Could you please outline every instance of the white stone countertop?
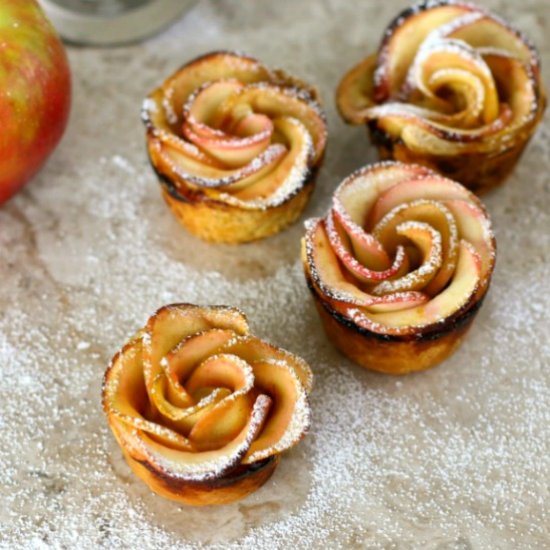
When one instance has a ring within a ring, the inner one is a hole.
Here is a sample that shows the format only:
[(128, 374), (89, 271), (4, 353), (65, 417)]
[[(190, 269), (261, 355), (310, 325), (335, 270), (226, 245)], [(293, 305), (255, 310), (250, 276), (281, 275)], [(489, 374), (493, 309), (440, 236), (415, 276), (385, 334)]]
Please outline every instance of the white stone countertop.
[[(307, 290), (298, 256), (302, 222), (272, 239), (239, 247), (207, 245), (185, 233), (164, 205), (146, 157), (140, 107), (143, 96), (186, 60), (213, 49), (240, 49), (301, 76), (320, 87), (328, 115), (330, 135), (327, 156), (312, 200), (303, 218), (325, 212), (331, 192), (343, 177), (375, 157), (364, 129), (345, 126), (337, 116), (332, 96), (343, 71), (375, 48), (385, 25), (407, 2), (401, 0), (201, 1), (186, 17), (161, 34), (138, 45), (108, 49), (68, 47), (74, 79), (74, 100), (68, 133), (46, 167), (16, 198), (0, 208), (0, 548), (191, 548), (209, 546), (257, 549), (288, 548), (487, 549), (550, 548), (550, 127), (547, 116), (508, 183), (483, 199), (493, 218), (498, 244), (498, 261), (490, 293), (465, 343), (451, 359), (432, 371), (397, 379), (368, 372), (343, 359), (327, 342)], [(247, 312), (253, 332), (307, 359), (315, 374), (312, 430), (305, 440), (285, 457), (272, 479), (250, 498), (225, 507), (192, 510), (156, 496), (130, 472), (105, 421), (99, 400), (103, 373), (113, 353), (161, 305), (177, 301), (235, 305)], [(550, 5), (547, 0), (483, 0), (485, 4), (511, 20), (539, 46), (546, 83), (550, 74)]]

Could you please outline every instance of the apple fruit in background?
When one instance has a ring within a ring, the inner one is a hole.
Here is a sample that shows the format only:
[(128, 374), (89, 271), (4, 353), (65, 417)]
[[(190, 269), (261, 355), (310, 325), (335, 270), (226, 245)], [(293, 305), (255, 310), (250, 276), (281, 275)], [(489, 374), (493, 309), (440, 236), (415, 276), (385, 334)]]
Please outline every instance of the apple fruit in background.
[(34, 0), (0, 0), (0, 204), (9, 199), (39, 170), (60, 140), (66, 127), (70, 108), (71, 86), (69, 66), (64, 48), (55, 30)]

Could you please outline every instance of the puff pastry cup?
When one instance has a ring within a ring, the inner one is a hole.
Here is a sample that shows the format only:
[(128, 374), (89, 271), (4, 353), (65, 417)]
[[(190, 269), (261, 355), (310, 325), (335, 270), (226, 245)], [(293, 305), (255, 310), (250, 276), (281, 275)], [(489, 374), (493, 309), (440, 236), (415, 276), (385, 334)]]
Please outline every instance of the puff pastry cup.
[(296, 444), (310, 427), (310, 413), (307, 396), (311, 388), (312, 376), (310, 369), (303, 360), (250, 334), (246, 318), (238, 309), (223, 306), (202, 307), (186, 304), (173, 304), (159, 309), (139, 332), (114, 357), (105, 375), (103, 391), (103, 406), (110, 426), (131, 469), (157, 494), (190, 505), (197, 506), (226, 503), (241, 499), (261, 486), (273, 473), (283, 452)]
[(456, 349), (473, 320), (488, 290), (495, 260), (495, 242), (487, 213), (477, 197), (461, 185), (419, 165), (387, 161), (360, 169), (344, 180), (334, 193), (332, 206), (325, 218), (308, 220), (302, 246), (302, 256), (306, 278), (328, 337), (339, 350), (361, 366), (384, 373), (401, 374), (430, 368), (445, 359)]
[(380, 158), (423, 164), (465, 185), (479, 195), (501, 183), (514, 167), (544, 113), (546, 100), (541, 78), (539, 57), (534, 47), (525, 36), (499, 17), (474, 4), (458, 1), (430, 0), (418, 3), (399, 14), (386, 28), (378, 52), (362, 61), (344, 76), (337, 91), (337, 104), (342, 117), (351, 124), (367, 124), (373, 142), (378, 149)]
[(150, 160), (160, 180), (163, 197), (181, 223), (192, 233), (208, 241), (236, 243), (260, 239), (278, 232), (296, 220), (303, 210), (313, 189), (316, 172), (323, 158), (327, 136), (325, 116), (319, 104), (317, 91), (306, 83), (280, 70), (271, 70), (254, 58), (231, 52), (220, 51), (207, 54), (186, 64), (149, 95), (144, 102), (142, 112)]

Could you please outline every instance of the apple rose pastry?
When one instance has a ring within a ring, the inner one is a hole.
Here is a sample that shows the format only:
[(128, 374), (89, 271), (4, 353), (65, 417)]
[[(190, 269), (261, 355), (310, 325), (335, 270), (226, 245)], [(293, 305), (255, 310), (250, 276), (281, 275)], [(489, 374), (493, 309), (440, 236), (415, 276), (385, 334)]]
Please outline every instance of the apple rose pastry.
[(241, 499), (261, 486), (272, 475), (282, 453), (297, 443), (309, 428), (310, 415), (307, 397), (312, 383), (311, 371), (304, 361), (249, 334), (246, 318), (239, 310), (228, 307), (201, 307), (185, 304), (164, 306), (151, 317), (145, 327), (116, 354), (105, 375), (103, 391), (103, 405), (110, 426), (131, 469), (157, 494), (183, 503), (197, 506), (226, 503)]
[(378, 147), (380, 158), (420, 163), (462, 183), (477, 193), (482, 193), (502, 182), (514, 167), (544, 113), (546, 103), (537, 52), (528, 39), (502, 19), (475, 5), (460, 1), (428, 0), (406, 9), (389, 24), (377, 53), (365, 59), (345, 75), (337, 90), (337, 104), (344, 119), (351, 124), (367, 123), (373, 143)]
[(313, 189), (315, 175), (323, 157), (327, 134), (325, 117), (318, 102), (318, 94), (314, 88), (280, 70), (271, 70), (252, 57), (229, 52), (213, 52), (187, 63), (145, 99), (142, 115), (147, 131), (147, 145), (151, 162), (159, 177), (164, 198), (182, 224), (191, 232), (208, 241), (236, 243), (263, 238), (278, 232), (296, 220), (303, 210)]
[(391, 374), (403, 374), (432, 367), (450, 355), (458, 346), (479, 308), (488, 289), (495, 260), (495, 243), (487, 213), (477, 197), (461, 185), (439, 175), (424, 166), (386, 161), (359, 170), (344, 180), (335, 192), (332, 207), (325, 218), (308, 220), (302, 254), (306, 278), (329, 339), (347, 356), (364, 367)]

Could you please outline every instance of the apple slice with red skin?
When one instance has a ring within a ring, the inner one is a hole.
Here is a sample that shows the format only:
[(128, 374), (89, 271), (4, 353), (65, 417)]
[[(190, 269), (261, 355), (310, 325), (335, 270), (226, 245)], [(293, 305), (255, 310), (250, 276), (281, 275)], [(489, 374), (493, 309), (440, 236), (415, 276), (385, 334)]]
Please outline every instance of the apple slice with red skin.
[(278, 193), (286, 196), (294, 190), (301, 188), (303, 183), (309, 175), (309, 165), (313, 149), (310, 135), (303, 124), (299, 120), (289, 117), (280, 117), (274, 120), (275, 132), (284, 137), (287, 153), (273, 169), (262, 178), (233, 192), (232, 196), (240, 201), (254, 201), (263, 200), (267, 202)]
[(242, 90), (245, 85), (235, 80), (222, 80), (206, 84), (190, 97), (184, 109), (183, 135), (209, 155), (219, 161), (225, 166), (232, 168), (241, 166), (250, 162), (257, 156), (269, 145), (273, 131), (273, 123), (268, 117), (251, 113), (244, 116), (231, 124), (234, 128), (234, 134), (229, 134), (218, 128), (213, 123), (218, 108), (223, 101)]
[(426, 4), (406, 9), (397, 16), (387, 28), (377, 58), (376, 76), (373, 97), (378, 104), (396, 95), (402, 87), (408, 69), (411, 65), (419, 47), (432, 30), (465, 14), (478, 9), (474, 5), (468, 4), (441, 2), (441, 5)]
[(405, 180), (397, 183), (391, 186), (381, 193), (375, 202), (369, 214), (367, 226), (370, 229), (374, 228), (386, 214), (399, 205), (419, 200), (432, 200), (436, 201), (454, 199), (477, 203), (478, 199), (469, 191), (464, 187), (456, 182), (442, 177), (432, 172), (430, 176)]
[[(400, 224), (411, 221), (423, 222), (438, 232), (440, 245), (441, 259), (437, 266), (437, 272), (422, 290), (430, 296), (434, 296), (448, 283), (455, 269), (457, 259), (459, 235), (455, 221), (450, 210), (440, 201), (420, 199), (409, 202), (404, 202), (396, 206), (386, 214), (376, 225), (373, 230), (373, 234), (389, 253), (406, 244), (405, 236), (397, 230)], [(420, 277), (419, 280), (424, 279), (429, 273), (425, 273), (425, 277)], [(388, 288), (387, 284), (381, 288)]]
[(343, 227), (350, 238), (354, 255), (361, 264), (370, 269), (378, 271), (388, 269), (391, 264), (390, 258), (373, 236), (363, 230), (368, 219), (369, 213), (379, 194), (398, 182), (416, 177), (435, 174), (434, 172), (422, 166), (390, 162), (383, 162), (370, 167), (363, 168), (351, 174), (339, 185), (334, 194), (332, 212), (336, 219)]
[(255, 388), (272, 399), (272, 407), (261, 432), (251, 445), (243, 460), (243, 464), (250, 464), (282, 452), (295, 445), (304, 435), (309, 428), (310, 422), (309, 408), (307, 404), (307, 394), (295, 370), (287, 362), (269, 361), (252, 363), (255, 381)]
[(148, 400), (143, 373), (141, 338), (134, 338), (114, 357), (109, 368), (106, 372), (103, 387), (103, 405), (110, 422), (118, 434), (129, 432), (144, 431), (155, 436), (157, 440), (168, 446), (185, 451), (194, 451), (195, 447), (186, 437), (166, 426), (160, 425), (145, 418), (142, 413)]
[(199, 482), (222, 477), (241, 463), (252, 443), (260, 434), (271, 407), (271, 399), (264, 395), (259, 395), (255, 401), (246, 424), (235, 438), (221, 448), (199, 452), (190, 452), (177, 450), (160, 444), (143, 432), (136, 434), (124, 434), (130, 436), (131, 440), (123, 443), (124, 447), (132, 449), (139, 456), (148, 463), (150, 467), (161, 473), (165, 472), (182, 480)]
[(184, 132), (187, 125), (193, 133), (205, 138), (213, 139), (225, 137), (229, 137), (218, 124), (215, 124), (214, 121), (218, 107), (226, 98), (239, 91), (244, 87), (244, 84), (234, 79), (225, 79), (206, 83), (191, 94), (183, 108)]
[(450, 199), (441, 201), (450, 210), (457, 225), (458, 233), (460, 237), (473, 245), (480, 257), (481, 263), (481, 272), (480, 277), (483, 283), (480, 290), (483, 290), (488, 278), (491, 274), (493, 270), (495, 261), (495, 240), (490, 221), (485, 210), (476, 196), (472, 202), (456, 199)]
[[(181, 125), (183, 113), (180, 109), (182, 105), (186, 104), (189, 97), (204, 84), (210, 82), (233, 79), (243, 84), (247, 84), (269, 80), (273, 77), (273, 73), (265, 66), (256, 59), (239, 53), (227, 51), (216, 51), (195, 59), (184, 65), (175, 73), (166, 80), (159, 89), (163, 99), (169, 103), (171, 110), (177, 118), (170, 123), (170, 129), (176, 133)], [(158, 103), (162, 106), (163, 100)], [(162, 108), (162, 114), (166, 109)]]
[(334, 301), (342, 302), (368, 308), (372, 311), (385, 311), (400, 310), (426, 303), (427, 296), (418, 292), (400, 292), (385, 296), (376, 296), (363, 291), (353, 282), (348, 281), (342, 271), (337, 257), (332, 248), (324, 227), (324, 221), (320, 219), (315, 219), (308, 222), (304, 240), (305, 254), (310, 276), (314, 284), (327, 299)]
[(423, 291), (434, 278), (443, 264), (442, 243), (441, 234), (426, 223), (417, 221), (404, 221), (395, 227), (396, 234), (411, 241), (421, 253), (421, 263), (419, 267), (398, 278), (381, 282), (371, 289), (374, 295), (382, 295), (399, 292), (416, 291)]
[[(460, 241), (457, 265), (453, 278), (448, 286), (439, 294), (423, 305), (403, 310), (379, 313), (375, 313), (362, 308), (355, 308), (352, 317), (357, 325), (376, 332), (396, 335), (409, 333), (432, 326), (436, 326), (438, 322), (447, 319), (468, 307), (476, 297), (481, 281), (481, 259), (471, 244), (463, 240)], [(344, 313), (349, 307), (343, 309)]]
[(313, 375), (309, 366), (303, 359), (289, 352), (251, 335), (245, 335), (236, 338), (230, 342), (223, 348), (223, 352), (236, 355), (251, 365), (259, 363), (272, 362), (284, 363), (295, 372), (300, 383), (308, 394), (311, 392)]
[[(408, 260), (403, 247), (398, 247), (392, 264), (388, 269), (382, 270), (369, 269), (355, 258), (349, 236), (341, 225), (336, 219), (333, 211), (329, 211), (325, 220), (325, 228), (333, 250), (346, 268), (355, 278), (366, 284), (401, 276), (408, 271)], [(382, 246), (376, 239), (369, 234), (365, 234), (355, 241), (356, 248), (361, 247), (361, 258), (368, 258), (368, 265), (385, 265), (389, 264), (389, 258)]]
[(264, 128), (257, 133), (250, 136), (243, 137), (227, 136), (205, 137), (198, 134), (194, 133), (190, 125), (184, 123), (183, 132), (185, 137), (190, 141), (201, 148), (204, 152), (220, 162), (225, 166), (229, 168), (241, 167), (251, 162), (263, 152), (270, 144), (273, 131), (273, 124), (269, 118), (265, 117), (262, 120), (264, 124)]
[(245, 316), (238, 309), (222, 306), (203, 308), (187, 304), (172, 304), (159, 309), (149, 320), (144, 330), (143, 345), (143, 357), (145, 382), (149, 393), (156, 375), (163, 373), (161, 360), (183, 340), (190, 336), (212, 328), (231, 330), (239, 335), (248, 334), (248, 324)]
[(225, 169), (221, 163), (216, 167), (213, 160), (204, 155), (208, 159), (205, 163), (203, 157), (197, 157), (195, 151), (190, 155), (187, 147), (173, 147), (158, 143), (158, 156), (150, 146), (151, 155), (159, 160), (159, 170), (176, 178), (176, 186), (178, 181), (197, 189), (222, 189), (234, 191), (245, 188), (261, 180), (274, 169), (285, 155), (287, 150), (284, 145), (276, 143), (269, 146), (256, 158), (244, 166), (236, 169)]
[(275, 121), (279, 117), (291, 117), (300, 121), (307, 129), (313, 140), (314, 150), (312, 161), (313, 166), (319, 162), (325, 149), (327, 134), (325, 121), (317, 102), (310, 98), (302, 98), (300, 90), (266, 83), (258, 85), (251, 85), (244, 88), (239, 92), (228, 97), (220, 106), (217, 115), (223, 119), (230, 118), (239, 118), (238, 113), (245, 106), (255, 113), (262, 114)]

